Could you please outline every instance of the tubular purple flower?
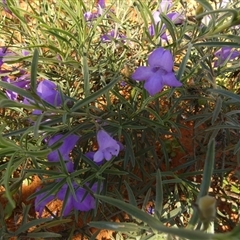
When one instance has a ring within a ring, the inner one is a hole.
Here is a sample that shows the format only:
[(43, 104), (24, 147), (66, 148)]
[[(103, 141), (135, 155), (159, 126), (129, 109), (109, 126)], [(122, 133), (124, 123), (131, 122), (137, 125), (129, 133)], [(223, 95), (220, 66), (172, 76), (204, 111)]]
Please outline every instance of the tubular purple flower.
[(214, 55), (218, 58), (214, 63), (214, 67), (217, 67), (223, 65), (226, 60), (232, 60), (240, 56), (240, 52), (231, 48), (232, 47), (222, 47), (222, 48), (215, 52)]
[(165, 12), (165, 13), (171, 8), (172, 4), (172, 0), (162, 0), (159, 7), (159, 11), (161, 12)]
[[(69, 155), (72, 150), (76, 144), (80, 137), (76, 135), (72, 134), (63, 139), (63, 142), (61, 146), (56, 150), (55, 150), (48, 154), (47, 159), (51, 162), (58, 162), (59, 160), (59, 156), (58, 151), (61, 155), (63, 160), (65, 161), (66, 167), (69, 173), (73, 172), (74, 170), (74, 165), (72, 161), (70, 159)], [(48, 141), (48, 146), (52, 146), (53, 144), (63, 137), (63, 136), (61, 133), (50, 138), (49, 143)]]
[(38, 96), (48, 103), (54, 106), (59, 106), (63, 103), (61, 97), (60, 92), (55, 89), (57, 88), (56, 84), (51, 81), (47, 80), (43, 80), (38, 84), (37, 91)]
[(84, 19), (87, 21), (93, 21), (91, 20), (95, 19), (100, 16), (103, 15), (103, 9), (106, 7), (105, 0), (99, 0), (98, 3), (97, 8), (97, 12), (85, 12), (84, 15)]
[(166, 85), (172, 87), (178, 87), (182, 86), (182, 83), (177, 80), (174, 74), (173, 69), (173, 57), (170, 51), (162, 48), (158, 48), (151, 53), (148, 58), (148, 62), (149, 66), (147, 67), (142, 66), (137, 68), (133, 74), (131, 78), (137, 81), (145, 81), (144, 87), (152, 97), (154, 95), (157, 93), (162, 90), (163, 86)]
[[(11, 80), (9, 77), (5, 76), (2, 79), (2, 81), (4, 81), (13, 85), (19, 88), (24, 89), (29, 89), (30, 80), (29, 78), (29, 74), (25, 74), (25, 71), (20, 71), (20, 74), (23, 74), (22, 76), (18, 77), (14, 80)], [(17, 93), (10, 90), (6, 90), (6, 94), (8, 98), (14, 101), (16, 101), (18, 99), (18, 95)]]
[(183, 23), (185, 19), (183, 15), (183, 14), (177, 12), (174, 12), (167, 14), (167, 17), (176, 25), (183, 24)]
[(22, 50), (22, 55), (24, 56), (28, 56), (30, 53), (31, 52), (25, 49)]
[(98, 14), (98, 13), (87, 12), (85, 13), (84, 14), (84, 19), (87, 21), (91, 21), (96, 18), (97, 18)]
[(106, 8), (105, 0), (99, 0), (98, 3), (98, 4), (102, 9)]
[(123, 39), (126, 37), (122, 34), (120, 34), (115, 31), (116, 30), (111, 30), (110, 32), (101, 36), (101, 41), (107, 43), (105, 42), (110, 42), (114, 39)]
[(2, 0), (2, 3), (5, 11), (11, 14), (12, 14), (11, 10), (8, 8), (6, 0)]
[[(75, 210), (84, 211), (88, 211), (95, 208), (96, 205), (94, 197), (88, 193), (85, 197), (86, 192), (87, 191), (83, 188), (79, 186), (74, 182), (73, 181), (72, 185), (75, 191), (76, 199), (75, 197), (70, 191), (65, 207), (63, 211), (63, 216), (67, 216), (71, 211), (75, 209)], [(69, 186), (66, 184), (65, 183), (58, 193), (57, 196), (60, 200), (64, 201)], [(97, 183), (95, 183), (91, 188), (92, 191), (95, 192), (97, 191)]]
[(3, 60), (4, 56), (6, 56), (10, 53), (7, 49), (6, 47), (0, 47), (0, 67), (3, 65), (4, 61)]
[[(175, 12), (171, 12), (173, 13), (168, 13), (166, 16), (176, 25), (183, 24), (183, 23), (185, 19), (183, 15), (179, 13)], [(161, 22), (160, 13), (162, 12), (158, 11), (155, 11), (153, 14), (153, 16), (154, 24), (152, 24), (150, 25), (149, 30), (149, 34), (152, 36), (156, 35), (155, 34), (154, 23), (156, 25)], [(162, 31), (161, 37), (162, 39), (167, 40), (167, 36), (165, 32), (166, 30), (166, 26), (164, 23), (162, 26), (161, 33)]]
[[(46, 199), (42, 200), (48, 193), (49, 192), (44, 192), (40, 194), (35, 198), (35, 211), (39, 213), (39, 217), (41, 217), (44, 209), (46, 205), (54, 199), (54, 195), (49, 195)], [(39, 191), (39, 189), (36, 190)]]
[(107, 132), (103, 130), (99, 130), (97, 134), (97, 140), (99, 147), (98, 151), (94, 154), (94, 161), (98, 163), (99, 162), (100, 162), (104, 159), (108, 160), (107, 161), (111, 160), (112, 157), (118, 155), (120, 150), (120, 146), (117, 141), (112, 138)]
[[(91, 151), (86, 153), (85, 152), (85, 156), (91, 160), (93, 161), (94, 160), (94, 156), (96, 152)], [(102, 165), (104, 162), (104, 160), (103, 160), (99, 162), (95, 162), (98, 166)]]

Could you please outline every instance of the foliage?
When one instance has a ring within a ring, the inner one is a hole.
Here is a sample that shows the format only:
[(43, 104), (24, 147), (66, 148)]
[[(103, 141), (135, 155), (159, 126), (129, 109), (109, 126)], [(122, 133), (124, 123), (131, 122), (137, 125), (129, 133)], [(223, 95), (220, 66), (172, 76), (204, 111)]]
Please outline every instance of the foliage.
[[(220, 209), (208, 218), (203, 220), (199, 200), (208, 194), (214, 183), (223, 191), (230, 173), (239, 171), (240, 157), (239, 123), (239, 49), (240, 4), (236, 1), (213, 3), (202, 0), (196, 0), (197, 7), (196, 11), (182, 1), (135, 1), (99, 1), (97, 5), (92, 1), (28, 1), (24, 4), (16, 0), (1, 1), (3, 16), (0, 22), (0, 99), (1, 115), (0, 156), (1, 184), (4, 190), (1, 199), (7, 199), (7, 204), (1, 206), (1, 233), (2, 239), (16, 236), (20, 238), (73, 238), (77, 230), (89, 239), (95, 239), (98, 233), (91, 233), (91, 227), (114, 230), (116, 239), (237, 239), (240, 234), (239, 225), (227, 233), (214, 233), (218, 228), (222, 218)], [(41, 180), (40, 186), (27, 200), (27, 204), (19, 201), (22, 187), (27, 181), (32, 182), (36, 176)], [(7, 221), (17, 209), (21, 209), (22, 220), (15, 230), (9, 229)], [(45, 206), (54, 198), (62, 201), (61, 210), (57, 212)], [(147, 82), (155, 83), (158, 79), (162, 81), (156, 92), (151, 86), (151, 97), (145, 88)], [(192, 130), (190, 149), (183, 140), (183, 131)], [(147, 62), (157, 52), (161, 52), (159, 61), (154, 61), (154, 66)], [(64, 225), (65, 232), (54, 232), (51, 228)], [(232, 189), (237, 189), (239, 182), (236, 174)], [(213, 198), (221, 197), (218, 192), (212, 192)], [(172, 55), (174, 62), (173, 70), (168, 68), (172, 63)], [(171, 74), (171, 80), (167, 79), (166, 74)], [(40, 217), (44, 207), (45, 215)], [(79, 218), (83, 224), (79, 228)]]

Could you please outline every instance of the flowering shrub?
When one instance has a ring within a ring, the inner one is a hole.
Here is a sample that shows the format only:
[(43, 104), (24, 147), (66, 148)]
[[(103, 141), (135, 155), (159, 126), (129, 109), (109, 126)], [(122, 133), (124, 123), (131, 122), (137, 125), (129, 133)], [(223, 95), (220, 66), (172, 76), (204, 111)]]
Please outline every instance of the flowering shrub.
[[(236, 1), (221, 1), (217, 3), (199, 0), (195, 3), (165, 0), (159, 1), (65, 1), (19, 1), (7, 0), (1, 2), (2, 18), (0, 24), (0, 113), (1, 129), (0, 142), (1, 196), (2, 216), (0, 220), (2, 225), (1, 236), (5, 240), (13, 237), (31, 239), (49, 238), (54, 239), (102, 239), (93, 229), (113, 230), (115, 235), (105, 237), (117, 239), (235, 239), (239, 234), (238, 216), (239, 174), (240, 145), (239, 134), (239, 51), (240, 4)], [(231, 209), (226, 215), (224, 207), (231, 201)], [(228, 233), (220, 233), (227, 224)], [(24, 188), (30, 189), (27, 195)], [(14, 220), (20, 214), (19, 221)]]

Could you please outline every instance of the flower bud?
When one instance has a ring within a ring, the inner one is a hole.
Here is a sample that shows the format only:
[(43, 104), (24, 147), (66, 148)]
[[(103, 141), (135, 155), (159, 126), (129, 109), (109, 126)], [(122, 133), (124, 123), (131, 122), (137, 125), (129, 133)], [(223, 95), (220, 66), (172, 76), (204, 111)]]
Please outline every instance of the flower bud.
[(216, 212), (216, 199), (214, 197), (207, 195), (205, 196), (204, 196), (199, 199), (198, 206), (201, 216), (202, 219), (200, 220), (205, 221), (210, 221), (215, 218)]

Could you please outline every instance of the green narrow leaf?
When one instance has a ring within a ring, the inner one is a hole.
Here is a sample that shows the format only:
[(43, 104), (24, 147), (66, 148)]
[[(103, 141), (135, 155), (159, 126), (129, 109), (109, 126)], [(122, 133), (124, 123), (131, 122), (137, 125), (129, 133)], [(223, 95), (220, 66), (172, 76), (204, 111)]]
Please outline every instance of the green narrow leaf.
[(164, 226), (161, 222), (147, 213), (144, 212), (138, 208), (130, 204), (124, 202), (120, 200), (108, 197), (95, 194), (95, 197), (102, 201), (115, 206), (129, 214), (139, 219), (145, 223), (150, 227), (155, 230), (166, 233), (172, 234), (181, 237), (194, 240), (199, 239), (203, 239), (208, 240), (212, 239), (213, 234), (208, 234), (201, 231), (194, 231), (186, 229), (177, 228)]
[(203, 180), (201, 184), (200, 191), (200, 195), (198, 198), (202, 197), (208, 194), (209, 186), (210, 188), (212, 175), (214, 169), (215, 155), (215, 141), (216, 140), (212, 139), (209, 141), (207, 153), (205, 161), (204, 169), (203, 174)]
[[(32, 94), (28, 91), (24, 90), (21, 88), (17, 87), (12, 84), (2, 81), (0, 81), (0, 86), (8, 90), (10, 90), (17, 93), (18, 94), (29, 99), (33, 99), (33, 98)], [(2, 99), (4, 100), (1, 100), (1, 103), (7, 102), (7, 100), (10, 102), (8, 103), (15, 103), (15, 105), (17, 105), (16, 101), (12, 101), (8, 99)], [(20, 105), (26, 106), (28, 105), (22, 104)], [(19, 103), (18, 104), (19, 106)], [(2, 108), (2, 105), (1, 106)]]
[(89, 75), (89, 70), (87, 60), (86, 53), (82, 58), (82, 63), (83, 67), (82, 71), (84, 80), (84, 91), (85, 97), (88, 97), (90, 94), (90, 90)]
[(32, 88), (33, 92), (36, 92), (37, 78), (37, 74), (38, 62), (39, 54), (37, 49), (34, 49), (33, 57), (31, 65), (31, 90)]
[(240, 150), (240, 139), (236, 145), (235, 144), (234, 151), (234, 155), (238, 153), (237, 152)]
[(26, 223), (23, 225), (22, 225), (16, 230), (15, 235), (20, 235), (18, 234), (23, 233), (30, 229), (32, 227), (34, 227), (43, 223), (45, 223), (51, 221), (52, 221), (52, 219), (46, 218), (40, 218), (42, 219), (31, 220), (30, 222)]
[(227, 90), (221, 89), (211, 89), (208, 91), (215, 93), (226, 96), (227, 97), (231, 98), (231, 99), (236, 101), (239, 102), (240, 102), (240, 97), (239, 95)]
[(51, 151), (51, 149), (46, 149), (44, 150), (39, 150), (38, 152), (34, 151), (26, 151), (25, 153), (30, 156), (39, 157), (46, 157)]
[(14, 165), (13, 161), (15, 157), (15, 153), (14, 153), (9, 160), (9, 162), (8, 162), (6, 170), (4, 174), (3, 181), (3, 185), (4, 183), (6, 197), (8, 201), (8, 206), (9, 206), (7, 210), (11, 212), (16, 206), (16, 204), (12, 196), (12, 195), (9, 183), (10, 177), (12, 175), (12, 171), (11, 171), (12, 169), (13, 163)]
[(162, 21), (166, 26), (166, 27), (170, 34), (174, 43), (177, 43), (176, 34), (175, 36), (176, 29), (175, 25), (173, 23), (166, 15), (160, 14), (160, 17)]
[(117, 77), (107, 85), (101, 89), (96, 92), (95, 92), (89, 96), (76, 102), (74, 106), (73, 106), (71, 110), (72, 110), (72, 112), (79, 110), (80, 108), (90, 103), (91, 102), (92, 102), (102, 95), (107, 91), (109, 90), (118, 82), (119, 78), (119, 76), (117, 79)]
[(50, 227), (58, 226), (68, 223), (72, 222), (72, 220), (68, 218), (69, 219), (60, 219), (54, 220), (53, 218), (51, 222), (48, 222), (41, 224), (42, 225), (37, 227), (33, 230), (35, 234), (36, 233), (37, 233), (43, 229), (52, 228)]
[(209, 11), (213, 10), (213, 9), (210, 3), (208, 2), (210, 1), (204, 0), (195, 0), (201, 5), (202, 5), (203, 8)]
[(145, 196), (142, 206), (142, 210), (144, 210), (144, 212), (149, 201), (151, 192), (151, 188), (149, 188)]
[(159, 169), (158, 169), (156, 173), (156, 191), (155, 208), (155, 215), (158, 219), (159, 221), (161, 218), (161, 216), (163, 204), (163, 186), (161, 173)]
[(122, 133), (123, 136), (126, 143), (126, 145), (125, 158), (126, 158), (124, 162), (125, 167), (126, 167), (129, 159), (129, 157), (133, 167), (134, 165), (135, 167), (135, 156), (133, 150), (133, 144), (131, 138), (127, 132), (123, 130)]
[(55, 239), (60, 237), (60, 238), (63, 236), (57, 233), (49, 232), (39, 232), (37, 233), (28, 233), (26, 236), (26, 237), (31, 238), (41, 239), (45, 238), (43, 239), (50, 238), (55, 238)]
[(132, 190), (126, 181), (124, 181), (124, 183), (126, 187), (128, 194), (129, 203), (133, 205), (133, 206), (137, 206), (137, 202), (135, 198), (134, 194)]
[(15, 17), (16, 17), (26, 25), (28, 24), (26, 24), (26, 20), (20, 13), (21, 9), (16, 6), (13, 0), (6, 0), (7, 5), (9, 9), (13, 14)]
[[(210, 139), (208, 146), (208, 148), (204, 166), (203, 175), (202, 180), (203, 178), (203, 180), (200, 187), (200, 192), (199, 192), (197, 201), (202, 197), (208, 194), (209, 188), (211, 184), (211, 180), (214, 168), (215, 156), (215, 139)], [(191, 218), (189, 222), (188, 228), (194, 228), (194, 227), (197, 223), (198, 219), (198, 215), (197, 211), (195, 211)]]
[(206, 42), (193, 43), (194, 48), (195, 47), (200, 46), (215, 47), (219, 47), (226, 46), (239, 48), (240, 47), (240, 43), (232, 42), (228, 42), (212, 41), (204, 41)]
[(217, 119), (221, 110), (222, 106), (222, 98), (220, 97), (218, 97), (216, 103), (214, 110), (212, 114), (212, 118), (211, 122), (212, 126)]
[(90, 228), (91, 227), (94, 227), (100, 229), (107, 229), (115, 231), (126, 232), (137, 232), (139, 231), (141, 227), (134, 223), (130, 223), (122, 222), (124, 223), (112, 222), (101, 221), (97, 222), (93, 221), (89, 223)]
[(177, 79), (179, 80), (181, 79), (183, 74), (185, 71), (187, 62), (189, 58), (191, 52), (192, 46), (191, 42), (190, 44), (189, 42), (188, 47), (186, 54), (183, 59), (179, 68), (177, 75)]
[(45, 117), (45, 113), (44, 112), (38, 116), (36, 122), (35, 120), (34, 129), (34, 138), (37, 139), (38, 139), (39, 135), (39, 131), (40, 133), (39, 129), (43, 119)]

